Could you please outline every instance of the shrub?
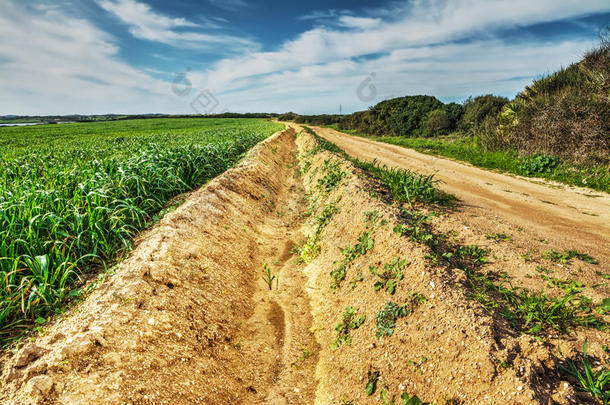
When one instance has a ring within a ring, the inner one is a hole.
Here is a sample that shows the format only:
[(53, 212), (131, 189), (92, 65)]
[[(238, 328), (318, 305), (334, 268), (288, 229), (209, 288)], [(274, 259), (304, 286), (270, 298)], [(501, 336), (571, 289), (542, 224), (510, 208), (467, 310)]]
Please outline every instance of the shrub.
[(451, 129), (451, 123), (448, 112), (443, 109), (436, 109), (428, 114), (426, 129), (427, 135), (432, 136), (438, 135), (445, 134)]
[(488, 117), (495, 117), (500, 113), (504, 105), (508, 103), (508, 99), (504, 97), (496, 96), (489, 94), (480, 96), (474, 98), (470, 97), (464, 102), (463, 110), (463, 114), (459, 123), (459, 128), (466, 130), (473, 129), (483, 124)]

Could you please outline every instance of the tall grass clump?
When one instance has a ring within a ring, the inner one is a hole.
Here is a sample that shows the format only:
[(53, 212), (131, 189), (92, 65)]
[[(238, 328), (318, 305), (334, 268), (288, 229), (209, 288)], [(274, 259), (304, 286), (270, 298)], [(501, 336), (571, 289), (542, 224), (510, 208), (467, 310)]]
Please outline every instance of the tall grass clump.
[(233, 165), (248, 150), (279, 127), (275, 124), (260, 120), (243, 120), (239, 124), (234, 120), (146, 120), (88, 124), (72, 124), (3, 130), (4, 147), (0, 153), (0, 344), (33, 321), (60, 310), (65, 299), (80, 294), (74, 287), (81, 273), (93, 267), (103, 268), (117, 257), (117, 253), (129, 249), (133, 236), (152, 222), (153, 216), (178, 194), (194, 189)]

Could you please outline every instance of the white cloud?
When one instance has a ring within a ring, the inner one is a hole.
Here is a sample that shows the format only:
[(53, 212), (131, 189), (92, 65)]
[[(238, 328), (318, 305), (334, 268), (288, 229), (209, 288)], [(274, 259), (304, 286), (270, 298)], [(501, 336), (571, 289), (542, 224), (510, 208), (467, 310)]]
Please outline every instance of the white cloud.
[[(241, 49), (241, 56), (221, 59), (207, 69), (187, 73), (195, 91), (209, 88), (220, 103), (219, 109), (239, 111), (294, 111), (306, 113), (335, 112), (342, 103), (344, 112), (365, 108), (385, 98), (411, 94), (430, 94), (447, 101), (483, 93), (514, 94), (530, 82), (530, 78), (577, 61), (595, 42), (576, 38), (541, 42), (528, 34), (520, 42), (507, 43), (495, 37), (497, 30), (609, 11), (606, 0), (595, 0), (577, 3), (566, 0), (515, 0), (509, 4), (482, 0), (415, 0), (354, 15), (334, 10), (321, 15), (335, 15), (334, 21), (303, 32), (272, 50), (259, 52), (243, 43), (234, 44), (220, 33), (205, 34), (200, 31), (207, 20), (175, 18), (159, 14), (143, 3), (132, 0), (97, 0), (107, 10), (127, 24), (134, 36), (151, 41), (189, 48), (204, 46)], [(119, 47), (114, 38), (88, 21), (63, 12), (61, 7), (29, 7), (14, 0), (0, 0), (0, 105), (0, 114), (25, 113), (192, 112), (189, 97), (179, 98), (171, 95), (171, 79), (163, 74), (180, 61), (158, 52), (150, 55), (164, 63), (140, 71), (119, 60)], [(365, 78), (371, 78), (377, 92), (373, 101), (363, 101), (357, 97), (356, 90)]]
[[(250, 39), (217, 33), (201, 33), (200, 28), (219, 28), (218, 22), (214, 23), (210, 20), (203, 20), (201, 26), (183, 18), (171, 18), (156, 12), (147, 4), (133, 0), (97, 0), (98, 5), (112, 14), (130, 27), (129, 31), (136, 38), (163, 43), (177, 47), (216, 50), (220, 49), (222, 54), (228, 51), (243, 51), (249, 49), (258, 49), (258, 45)], [(192, 31), (174, 30), (177, 28), (188, 28)]]
[(374, 18), (356, 17), (344, 15), (338, 19), (338, 25), (349, 28), (366, 29), (371, 29), (381, 25), (382, 21), (381, 18)]
[(134, 112), (176, 110), (175, 101), (170, 95), (170, 85), (124, 63), (117, 59), (118, 47), (113, 44), (113, 38), (85, 20), (72, 17), (52, 8), (33, 10), (14, 2), (5, 0), (0, 3), (0, 62), (0, 108), (1, 114), (53, 114), (130, 111)]
[[(380, 70), (385, 71), (389, 76), (394, 95), (424, 93), (445, 97), (469, 95), (446, 80), (438, 80), (437, 70), (447, 77), (453, 76), (450, 66), (460, 66), (470, 58), (479, 64), (461, 72), (465, 76), (458, 78), (462, 88), (474, 93), (502, 90), (504, 94), (515, 92), (523, 82), (505, 82), (510, 77), (531, 75), (550, 70), (574, 61), (591, 45), (576, 41), (571, 43), (571, 50), (580, 45), (580, 53), (561, 53), (542, 58), (536, 56), (536, 50), (565, 49), (560, 43), (522, 43), (512, 47), (494, 39), (494, 32), (500, 28), (508, 28), (608, 11), (607, 0), (594, 0), (586, 2), (574, 2), (570, 0), (515, 0), (511, 2), (479, 0), (420, 0), (397, 4), (393, 9), (370, 10), (369, 14), (377, 17), (340, 16), (334, 23), (340, 27), (317, 27), (302, 33), (294, 39), (285, 42), (275, 51), (255, 53), (240, 57), (221, 60), (203, 74), (192, 73), (194, 82), (203, 87), (212, 87), (218, 93), (234, 94), (239, 88), (244, 100), (259, 86), (271, 89), (268, 78), (282, 81), (275, 89), (300, 88), (295, 82), (294, 72), (311, 72), (314, 67), (334, 66), (338, 63), (349, 66), (363, 78), (375, 62), (381, 62)], [(350, 94), (354, 85), (354, 77), (347, 81), (323, 74), (323, 68), (317, 72), (320, 81), (310, 81), (306, 87), (311, 95), (337, 87), (338, 83), (350, 83)], [(446, 44), (474, 37), (481, 39), (475, 46), (455, 46), (461, 52), (451, 54), (453, 60), (436, 51)], [(477, 70), (485, 71), (496, 68), (495, 81), (504, 83), (493, 88), (489, 81), (483, 82)], [(420, 69), (420, 74), (405, 77), (399, 73), (412, 68)], [(308, 111), (324, 111), (325, 106), (306, 103)], [(500, 51), (505, 48), (511, 50), (512, 58), (503, 57)], [(338, 89), (337, 93), (349, 98), (348, 91)], [(397, 55), (406, 52), (407, 57), (396, 59)], [(435, 60), (444, 60), (444, 65), (438, 65)], [(529, 54), (525, 51), (531, 47), (535, 51)], [(495, 54), (488, 53), (488, 48), (496, 50)], [(327, 15), (338, 15), (332, 9)], [(527, 66), (523, 66), (524, 58), (528, 58)], [(290, 103), (297, 104), (296, 95)], [(356, 68), (349, 64), (357, 60)], [(327, 99), (321, 98), (320, 103), (324, 103)], [(439, 87), (442, 82), (446, 87)]]

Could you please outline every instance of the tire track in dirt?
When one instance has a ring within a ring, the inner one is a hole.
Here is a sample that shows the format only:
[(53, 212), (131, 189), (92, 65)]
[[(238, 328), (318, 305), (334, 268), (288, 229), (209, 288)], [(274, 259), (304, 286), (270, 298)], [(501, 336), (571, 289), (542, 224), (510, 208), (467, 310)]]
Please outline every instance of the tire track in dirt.
[[(610, 195), (580, 188), (561, 186), (488, 171), (454, 161), (420, 153), (413, 150), (342, 133), (329, 128), (311, 127), (321, 136), (334, 143), (351, 156), (367, 161), (377, 160), (386, 166), (410, 169), (422, 174), (434, 174), (436, 178), (442, 181), (440, 188), (455, 195), (462, 201), (462, 210), (486, 217), (492, 221), (498, 215), (516, 226), (525, 228), (550, 242), (554, 246), (565, 250), (574, 249), (587, 252), (606, 262), (610, 260)], [(298, 129), (298, 125), (290, 124)]]

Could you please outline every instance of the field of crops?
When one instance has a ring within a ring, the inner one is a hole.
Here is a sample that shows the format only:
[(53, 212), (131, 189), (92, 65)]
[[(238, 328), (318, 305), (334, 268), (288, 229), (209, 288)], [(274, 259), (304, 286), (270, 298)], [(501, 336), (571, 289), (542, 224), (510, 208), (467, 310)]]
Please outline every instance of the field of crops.
[(2, 128), (0, 135), (0, 344), (10, 335), (35, 321), (42, 323), (47, 315), (60, 310), (62, 303), (69, 297), (77, 297), (81, 291), (73, 289), (81, 274), (94, 267), (103, 268), (115, 259), (118, 252), (128, 249), (135, 233), (149, 225), (152, 219), (173, 197), (197, 187), (230, 167), (254, 145), (283, 126), (260, 119), (148, 119), (140, 120)]

